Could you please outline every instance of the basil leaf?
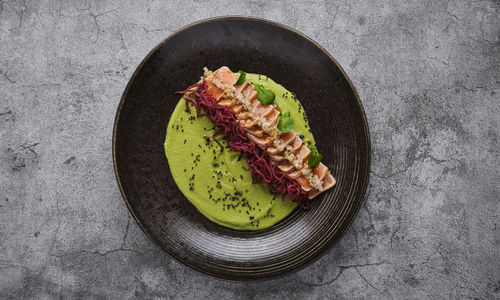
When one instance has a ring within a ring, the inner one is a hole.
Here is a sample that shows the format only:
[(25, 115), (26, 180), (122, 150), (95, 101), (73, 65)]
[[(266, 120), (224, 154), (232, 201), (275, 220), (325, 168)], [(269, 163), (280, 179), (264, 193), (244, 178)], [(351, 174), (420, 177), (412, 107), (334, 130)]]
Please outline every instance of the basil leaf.
[(262, 104), (269, 105), (273, 103), (275, 98), (275, 94), (272, 90), (266, 89), (261, 85), (257, 84), (256, 83), (254, 87), (257, 92), (258, 90), (258, 95), (257, 97), (258, 99)]
[(290, 117), (290, 113), (289, 112), (285, 112), (287, 113), (281, 114), (278, 117), (278, 122), (277, 126), (279, 130), (283, 133), (284, 133), (288, 132), (294, 128), (294, 120)]
[(236, 85), (240, 85), (244, 83), (246, 80), (246, 73), (244, 71), (240, 70), (239, 73), (239, 77), (236, 83)]
[(316, 147), (311, 145), (306, 146), (311, 150), (311, 152), (309, 156), (308, 163), (309, 166), (314, 168), (315, 167), (320, 163), (323, 157), (322, 154), (321, 154), (318, 152)]

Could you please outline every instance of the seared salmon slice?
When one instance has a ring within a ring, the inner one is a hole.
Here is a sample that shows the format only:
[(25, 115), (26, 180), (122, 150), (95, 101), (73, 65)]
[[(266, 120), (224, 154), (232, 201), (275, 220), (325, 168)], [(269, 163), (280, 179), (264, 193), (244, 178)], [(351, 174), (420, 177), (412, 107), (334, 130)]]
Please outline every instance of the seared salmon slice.
[(248, 137), (259, 146), (262, 148), (264, 148), (270, 144), (274, 139), (274, 138), (269, 136), (265, 138), (260, 138), (250, 134), (248, 134)]
[(299, 154), (302, 159), (303, 164), (304, 163), (307, 163), (310, 153), (311, 152), (309, 148), (303, 145), (302, 145), (299, 151)]
[[(299, 150), (303, 144), (302, 140), (297, 136), (295, 136), (294, 140), (290, 143), (289, 147), (291, 147), (290, 151), (293, 153), (297, 152), (297, 150)], [(288, 151), (288, 146), (287, 149)]]
[(302, 177), (300, 177), (296, 179), (296, 180), (305, 191), (307, 192), (311, 191), (312, 188), (309, 182), (306, 178)]
[(243, 107), (242, 105), (236, 105), (233, 109), (234, 113), (237, 114), (238, 114), (242, 111)]
[(296, 179), (303, 176), (302, 172), (300, 171), (302, 170), (298, 170), (294, 171), (288, 174), (289, 177), (295, 180)]
[(253, 130), (245, 128), (245, 129), (247, 132), (247, 133), (256, 137), (259, 137), (260, 138), (264, 136), (264, 132), (261, 130)]
[(314, 170), (314, 174), (317, 175), (320, 180), (322, 180), (324, 179), (326, 174), (328, 174), (328, 169), (324, 164), (320, 163)]
[(289, 143), (293, 141), (296, 136), (295, 132), (291, 131), (290, 131), (286, 133), (285, 133), (280, 136), (282, 143), (285, 146), (289, 144)]
[(234, 100), (227, 99), (223, 99), (219, 101), (218, 100), (218, 104), (221, 106), (230, 108), (234, 106), (235, 102)]
[(235, 86), (238, 91), (241, 92), (246, 89), (249, 84), (248, 81), (245, 81), (242, 85), (236, 86)]
[(280, 112), (278, 110), (274, 109), (272, 113), (269, 114), (266, 118), (268, 121), (268, 126), (275, 126), (277, 123)]
[(249, 119), (250, 117), (250, 112), (248, 111), (244, 111), (246, 112), (242, 112), (238, 114), (237, 115), (238, 119), (243, 120)]
[(293, 165), (288, 162), (278, 165), (278, 170), (279, 168), (282, 172), (287, 173), (291, 171), (294, 167)]

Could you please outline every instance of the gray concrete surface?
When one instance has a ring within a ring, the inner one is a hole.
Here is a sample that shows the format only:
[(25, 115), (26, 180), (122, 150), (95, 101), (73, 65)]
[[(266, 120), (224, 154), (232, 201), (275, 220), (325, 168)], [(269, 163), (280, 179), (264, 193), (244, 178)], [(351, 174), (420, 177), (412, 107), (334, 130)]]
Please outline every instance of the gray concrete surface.
[[(108, 298), (239, 299), (414, 298), (418, 299), (453, 298), (500, 299), (499, 172), (500, 66), (500, 3), (496, 1), (275, 1), (51, 1), (0, 1), (0, 298)], [(112, 128), (116, 107), (129, 77), (142, 58), (161, 40), (183, 25), (208, 17), (221, 15), (250, 15), (275, 20), (298, 29), (316, 40), (335, 56), (352, 79), (364, 103), (371, 130), (373, 146), (372, 176), (366, 201), (353, 225), (340, 243), (319, 260), (305, 269), (278, 279), (257, 283), (232, 283), (205, 277), (175, 262), (149, 241), (130, 216), (118, 190), (113, 171), (111, 153)]]

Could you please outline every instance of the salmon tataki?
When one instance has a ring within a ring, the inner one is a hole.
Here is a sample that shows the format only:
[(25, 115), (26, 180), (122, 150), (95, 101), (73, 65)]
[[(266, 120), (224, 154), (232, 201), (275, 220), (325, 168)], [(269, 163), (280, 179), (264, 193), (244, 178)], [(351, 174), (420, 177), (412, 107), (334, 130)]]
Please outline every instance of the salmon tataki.
[(310, 200), (322, 192), (331, 188), (335, 185), (336, 181), (326, 166), (320, 162), (322, 157), (314, 146), (306, 145), (298, 134), (289, 128), (293, 121), (276, 104), (272, 103), (273, 94), (271, 90), (266, 90), (261, 86), (254, 86), (247, 81), (240, 80), (245, 74), (240, 71), (239, 79), (228, 67), (222, 67), (212, 73), (205, 68), (205, 78), (206, 89), (218, 105), (233, 112), (237, 119), (239, 124), (248, 138), (267, 154), (266, 156), (275, 168), (297, 183)]

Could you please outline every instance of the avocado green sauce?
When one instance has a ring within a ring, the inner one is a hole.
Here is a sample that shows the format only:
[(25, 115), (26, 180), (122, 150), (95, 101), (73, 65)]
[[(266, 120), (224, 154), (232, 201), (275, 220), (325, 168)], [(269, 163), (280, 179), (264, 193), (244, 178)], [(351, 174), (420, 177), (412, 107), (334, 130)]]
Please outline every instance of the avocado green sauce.
[[(281, 196), (274, 197), (269, 191), (267, 185), (252, 183), (250, 170), (244, 158), (238, 159), (240, 154), (225, 148), (221, 154), (220, 147), (213, 140), (207, 141), (203, 136), (211, 136), (215, 133), (212, 122), (206, 117), (197, 118), (195, 108), (190, 105), (190, 111), (186, 112), (185, 100), (181, 99), (172, 114), (168, 125), (166, 139), (164, 145), (171, 173), (177, 185), (186, 198), (206, 217), (217, 224), (238, 230), (258, 230), (267, 228), (272, 226), (284, 218), (294, 210), (297, 204), (288, 200), (282, 200)], [(282, 113), (289, 111), (295, 122), (294, 131), (299, 135), (303, 135), (305, 143), (315, 144), (303, 107), (293, 94), (289, 92), (283, 87), (265, 76), (246, 73), (246, 80), (253, 84), (262, 84), (264, 88), (273, 90), (276, 95), (275, 102)], [(225, 147), (227, 144), (222, 136), (216, 139)]]

